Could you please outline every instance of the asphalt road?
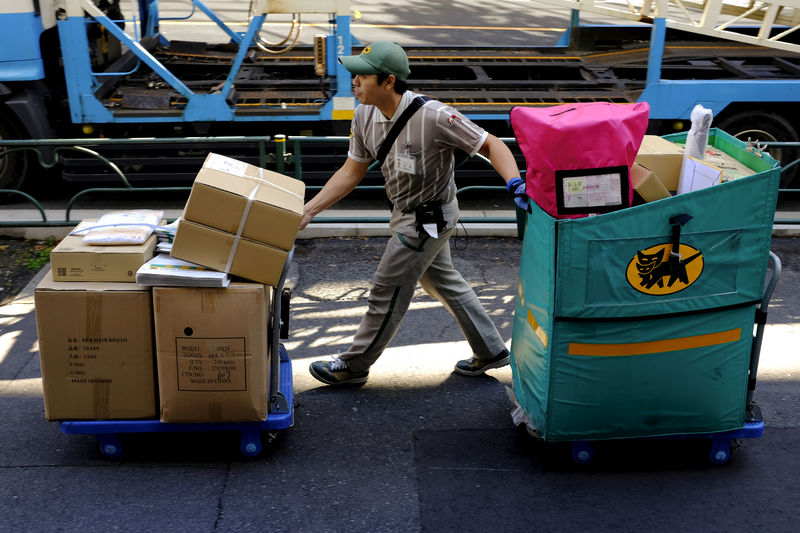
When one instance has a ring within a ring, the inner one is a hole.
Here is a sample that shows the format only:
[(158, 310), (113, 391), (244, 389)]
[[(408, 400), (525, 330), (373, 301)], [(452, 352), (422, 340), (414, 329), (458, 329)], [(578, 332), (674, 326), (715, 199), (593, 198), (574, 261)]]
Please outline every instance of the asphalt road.
[[(310, 361), (335, 355), (346, 347), (364, 309), (370, 278), (386, 240), (381, 238), (299, 240), (289, 281), (293, 288), (290, 338), (284, 343), (294, 364), (295, 427), (285, 430), (256, 459), (240, 456), (238, 435), (225, 433), (143, 434), (123, 438), (123, 457), (113, 460), (102, 457), (94, 437), (61, 434), (57, 423), (44, 421), (35, 318), (29, 294), (0, 309), (0, 407), (7, 421), (0, 426), (0, 529), (11, 531), (460, 531), (755, 531), (794, 531), (799, 513), (800, 363), (796, 349), (800, 323), (800, 241), (775, 238), (773, 246), (783, 260), (783, 272), (771, 303), (755, 397), (766, 413), (765, 436), (744, 441), (729, 463), (720, 467), (707, 463), (707, 444), (688, 441), (632, 441), (598, 444), (593, 465), (574, 465), (568, 446), (541, 443), (513, 425), (505, 389), (511, 382), (510, 368), (497, 369), (478, 379), (452, 374), (453, 363), (470, 354), (457, 327), (445, 310), (420, 291), (394, 342), (372, 369), (368, 383), (360, 388), (333, 389), (317, 382), (306, 372)], [(462, 238), (454, 242), (454, 262), (478, 293), (505, 339), (510, 339), (520, 246), (515, 239)]]

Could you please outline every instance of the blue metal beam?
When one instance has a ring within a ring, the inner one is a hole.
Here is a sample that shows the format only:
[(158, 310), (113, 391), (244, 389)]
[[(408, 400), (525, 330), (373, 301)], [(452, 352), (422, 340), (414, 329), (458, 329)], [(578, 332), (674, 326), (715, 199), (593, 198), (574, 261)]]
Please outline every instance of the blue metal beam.
[(752, 102), (756, 103), (800, 101), (800, 84), (795, 80), (770, 80), (768, 84), (761, 80), (664, 80), (648, 85), (638, 100), (651, 103), (650, 119), (688, 119), (692, 110), (696, 104), (701, 104), (712, 111), (715, 116), (733, 102)]
[(646, 81), (648, 86), (659, 82), (661, 75), (661, 70), (666, 34), (666, 22), (665, 18), (661, 17), (655, 19), (652, 26), (648, 62), (647, 77)]
[(336, 23), (334, 36), (335, 42), (335, 56), (334, 60), (336, 83), (336, 96), (343, 97), (352, 96), (352, 83), (351, 76), (348, 70), (338, 61), (338, 57), (352, 54), (352, 45), (350, 27), (350, 17), (345, 15), (336, 17)]
[(255, 36), (262, 26), (266, 16), (265, 14), (260, 14), (252, 18), (244, 37), (240, 39), (239, 48), (231, 66), (231, 68), (221, 91), (223, 98), (227, 98), (234, 84), (235, 78), (239, 71), (249, 47), (254, 41)]
[[(182, 95), (189, 98), (194, 94), (184, 83), (168, 70), (148, 51), (137, 41), (132, 39), (107, 16), (98, 14), (91, 16), (124, 45), (128, 47), (132, 52), (144, 62), (158, 75), (167, 83)], [(88, 46), (85, 51), (88, 55)]]

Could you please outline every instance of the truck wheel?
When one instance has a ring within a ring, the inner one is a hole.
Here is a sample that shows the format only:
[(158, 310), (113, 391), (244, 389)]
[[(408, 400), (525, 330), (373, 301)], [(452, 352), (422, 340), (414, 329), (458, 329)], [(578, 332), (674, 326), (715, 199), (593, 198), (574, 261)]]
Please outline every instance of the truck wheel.
[[(0, 155), (0, 189), (5, 189), (20, 190), (25, 180), (28, 168), (29, 157), (29, 151), (25, 150), (18, 150), (4, 155)], [(0, 140), (12, 140), (21, 138), (20, 132), (15, 125), (1, 109), (0, 112)], [(0, 193), (0, 201), (6, 200), (15, 195)], [(3, 152), (10, 147), (0, 147), (0, 152)]]
[[(736, 114), (719, 122), (717, 127), (737, 138), (745, 141), (749, 138), (754, 141), (758, 140), (761, 144), (768, 144), (773, 141), (786, 142), (798, 142), (799, 138), (797, 132), (788, 120), (776, 114), (754, 111), (749, 111)], [(772, 148), (768, 147), (767, 150), (773, 158), (781, 162), (783, 167), (800, 157), (800, 150), (787, 148)], [(797, 188), (800, 184), (798, 168), (799, 163), (786, 172), (781, 173), (780, 188)]]

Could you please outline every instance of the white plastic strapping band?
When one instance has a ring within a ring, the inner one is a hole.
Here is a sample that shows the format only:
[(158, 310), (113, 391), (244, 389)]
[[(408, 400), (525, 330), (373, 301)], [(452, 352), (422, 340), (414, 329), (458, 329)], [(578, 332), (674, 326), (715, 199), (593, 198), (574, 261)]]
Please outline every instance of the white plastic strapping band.
[(226, 274), (230, 272), (230, 268), (234, 257), (238, 247), (242, 232), (255, 196), (261, 184), (256, 184), (255, 188), (251, 192), (248, 196), (246, 205), (241, 218), (237, 232), (235, 236), (233, 245), (228, 258), (224, 271)]
[(142, 223), (116, 223), (112, 224), (106, 224), (89, 226), (71, 231), (68, 235), (71, 236), (77, 235), (97, 229), (106, 228), (122, 227), (127, 228), (141, 228), (154, 230), (160, 226), (157, 225)]
[(244, 177), (261, 183), (266, 185), (271, 188), (285, 192), (297, 198), (303, 199), (303, 196), (288, 189), (273, 183), (263, 177), (263, 169), (259, 168), (259, 176), (257, 176), (246, 174)]

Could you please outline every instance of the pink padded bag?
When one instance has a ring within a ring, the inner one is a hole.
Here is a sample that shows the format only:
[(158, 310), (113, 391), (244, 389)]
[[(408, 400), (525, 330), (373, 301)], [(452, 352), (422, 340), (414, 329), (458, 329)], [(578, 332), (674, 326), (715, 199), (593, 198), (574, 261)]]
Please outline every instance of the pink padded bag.
[[(527, 165), (526, 188), (528, 195), (543, 209), (555, 218), (577, 218), (588, 214), (568, 214), (560, 212), (557, 199), (556, 172), (588, 170), (625, 166), (630, 171), (648, 126), (649, 106), (646, 102), (631, 104), (617, 104), (605, 102), (567, 104), (544, 108), (514, 107), (510, 114), (511, 124)], [(628, 180), (628, 206), (633, 201), (633, 189)]]

